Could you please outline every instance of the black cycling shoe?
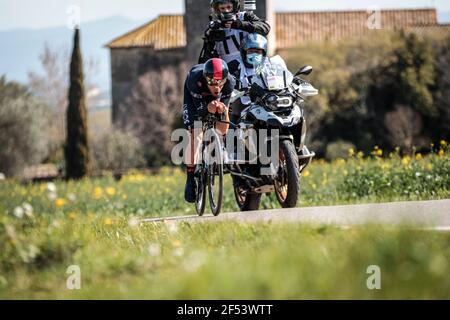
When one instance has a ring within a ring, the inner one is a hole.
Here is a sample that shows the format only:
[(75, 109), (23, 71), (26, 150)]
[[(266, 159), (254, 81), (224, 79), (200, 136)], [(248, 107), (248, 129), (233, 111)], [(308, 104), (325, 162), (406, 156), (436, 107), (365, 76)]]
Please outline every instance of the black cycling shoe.
[(185, 188), (185, 193), (184, 198), (185, 196), (185, 201), (189, 203), (195, 203), (196, 199), (196, 183), (193, 172), (188, 172), (187, 174), (187, 178)]

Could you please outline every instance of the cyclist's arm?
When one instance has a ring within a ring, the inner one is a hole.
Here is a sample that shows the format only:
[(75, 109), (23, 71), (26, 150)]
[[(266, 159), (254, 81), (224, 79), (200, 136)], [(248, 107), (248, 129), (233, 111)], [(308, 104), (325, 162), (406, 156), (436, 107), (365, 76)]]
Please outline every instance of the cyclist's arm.
[(230, 105), (230, 101), (232, 93), (236, 84), (235, 80), (234, 79), (230, 74), (228, 77), (228, 80), (223, 89), (222, 94), (220, 101), (226, 105), (227, 109)]

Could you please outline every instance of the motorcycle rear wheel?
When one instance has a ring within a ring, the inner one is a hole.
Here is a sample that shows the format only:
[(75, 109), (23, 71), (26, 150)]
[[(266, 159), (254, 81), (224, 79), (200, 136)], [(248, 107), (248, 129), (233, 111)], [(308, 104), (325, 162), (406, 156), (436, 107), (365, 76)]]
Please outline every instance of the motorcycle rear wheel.
[(259, 208), (262, 194), (249, 193), (244, 191), (242, 187), (238, 186), (235, 186), (234, 189), (235, 198), (238, 206), (241, 211), (251, 211), (258, 210)]

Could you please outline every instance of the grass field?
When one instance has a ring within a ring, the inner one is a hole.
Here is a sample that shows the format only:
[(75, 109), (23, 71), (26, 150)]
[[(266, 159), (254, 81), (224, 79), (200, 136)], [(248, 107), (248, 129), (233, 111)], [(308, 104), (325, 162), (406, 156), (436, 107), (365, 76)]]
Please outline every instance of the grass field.
[[(186, 298), (288, 298), (450, 298), (450, 234), (376, 226), (365, 226), (348, 229), (327, 226), (221, 223), (187, 224), (141, 224), (139, 218), (194, 213), (194, 207), (183, 202), (184, 174), (179, 170), (165, 168), (158, 175), (128, 174), (119, 182), (110, 177), (65, 183), (24, 185), (12, 180), (0, 181), (0, 298)], [(403, 200), (437, 199), (450, 198), (450, 159), (447, 143), (443, 141), (435, 154), (424, 156), (418, 154), (404, 157), (394, 154), (381, 158), (383, 151), (376, 149), (369, 158), (350, 150), (350, 159), (331, 162), (316, 161), (303, 173), (300, 206), (325, 205)], [(81, 271), (81, 290), (70, 290), (66, 288), (67, 267), (78, 264)], [(367, 269), (372, 264), (381, 268), (381, 290), (369, 290), (366, 285)], [(224, 211), (236, 211), (230, 183), (227, 177)], [(263, 196), (263, 208), (278, 208), (275, 198)]]

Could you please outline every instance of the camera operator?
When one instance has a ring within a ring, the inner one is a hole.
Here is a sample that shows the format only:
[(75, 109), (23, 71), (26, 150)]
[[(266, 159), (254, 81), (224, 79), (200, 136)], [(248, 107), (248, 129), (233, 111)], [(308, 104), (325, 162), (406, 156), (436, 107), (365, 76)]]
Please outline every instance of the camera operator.
[(256, 16), (253, 12), (240, 11), (240, 0), (211, 0), (211, 4), (212, 13), (210, 17), (210, 23), (205, 33), (203, 49), (199, 59), (199, 63), (203, 63), (209, 59), (215, 57), (219, 57), (228, 63), (240, 57), (240, 42), (250, 33), (256, 33), (267, 36), (270, 31), (270, 25), (265, 21)]

